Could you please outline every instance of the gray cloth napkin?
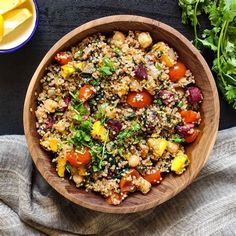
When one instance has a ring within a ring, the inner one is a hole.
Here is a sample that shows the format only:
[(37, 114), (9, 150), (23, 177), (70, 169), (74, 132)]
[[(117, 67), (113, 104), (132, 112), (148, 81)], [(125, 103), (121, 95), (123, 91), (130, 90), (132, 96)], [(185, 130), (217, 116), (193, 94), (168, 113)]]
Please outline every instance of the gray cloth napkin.
[(75, 205), (66, 200), (51, 188), (34, 168), (30, 155), (28, 152), (24, 136), (4, 136), (0, 137), (0, 235), (79, 235), (86, 234), (109, 235), (202, 235), (236, 235), (236, 127), (231, 129), (220, 131), (215, 146), (207, 163), (196, 180), (185, 190), (174, 198), (154, 209), (139, 213), (124, 215), (118, 215), (101, 213), (83, 208)]

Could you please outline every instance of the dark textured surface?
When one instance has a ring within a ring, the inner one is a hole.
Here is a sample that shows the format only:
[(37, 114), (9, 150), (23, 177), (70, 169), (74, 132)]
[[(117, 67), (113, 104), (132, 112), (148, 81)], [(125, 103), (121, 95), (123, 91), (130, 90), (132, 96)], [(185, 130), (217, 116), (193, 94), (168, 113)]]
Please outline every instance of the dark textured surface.
[[(105, 16), (117, 14), (134, 14), (149, 17), (161, 21), (170, 25), (184, 34), (187, 38), (192, 39), (193, 34), (191, 29), (182, 25), (180, 18), (180, 11), (177, 4), (177, 0), (124, 0), (120, 1), (108, 0), (104, 1), (92, 0), (39, 0), (40, 14), (40, 24), (38, 30), (31, 42), (21, 49), (13, 54), (0, 55), (0, 134), (23, 134), (22, 114), (24, 98), (28, 84), (37, 66), (49, 48), (59, 39), (65, 34), (80, 25), (90, 20)], [(220, 128), (223, 129), (236, 125), (236, 112), (221, 99), (221, 115)], [(210, 61), (210, 55), (203, 53), (208, 62)]]

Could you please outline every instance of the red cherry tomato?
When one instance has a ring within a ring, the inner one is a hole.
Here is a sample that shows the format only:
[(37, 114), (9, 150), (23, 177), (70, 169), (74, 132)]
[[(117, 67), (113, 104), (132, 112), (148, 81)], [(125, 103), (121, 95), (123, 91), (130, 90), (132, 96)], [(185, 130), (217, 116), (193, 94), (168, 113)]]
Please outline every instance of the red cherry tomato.
[(139, 172), (137, 170), (133, 169), (132, 169), (126, 173), (121, 179), (120, 182), (120, 186), (121, 192), (129, 192), (133, 191), (135, 187), (133, 183), (132, 182), (133, 179), (135, 178), (139, 178), (140, 176)]
[(109, 205), (118, 205), (122, 202), (122, 198), (121, 194), (115, 193), (111, 193), (113, 194), (109, 196), (106, 200)]
[(83, 152), (82, 153), (78, 153), (77, 156), (77, 160), (80, 165), (86, 165), (90, 163), (92, 158), (90, 152), (89, 148), (85, 147)]
[(143, 177), (145, 178), (143, 179), (145, 179), (153, 185), (158, 183), (161, 179), (161, 177), (160, 170), (158, 170), (155, 168), (152, 169), (147, 171)]
[(64, 52), (60, 52), (56, 54), (55, 59), (60, 65), (64, 65), (71, 61), (72, 61), (72, 56)]
[(182, 111), (180, 112), (182, 119), (183, 117), (184, 122), (188, 123), (192, 123), (197, 122), (200, 118), (200, 114), (197, 112), (190, 110), (186, 111)]
[(79, 164), (78, 164), (74, 150), (70, 151), (72, 152), (67, 153), (66, 158), (66, 160), (72, 165), (70, 166), (79, 167)]
[(89, 150), (86, 146), (82, 152), (77, 154), (78, 153), (75, 153), (73, 149), (71, 152), (67, 153), (66, 158), (69, 163), (73, 166), (76, 167), (80, 167), (80, 166), (89, 164), (92, 158)]
[(153, 97), (152, 96), (148, 91), (144, 90), (140, 92), (130, 92), (128, 95), (127, 99), (127, 103), (131, 106), (137, 108), (142, 108), (152, 104)]
[(181, 62), (177, 62), (174, 66), (170, 68), (169, 73), (170, 79), (172, 82), (176, 82), (184, 76), (186, 72), (186, 66)]
[(92, 93), (93, 95), (95, 91), (94, 87), (88, 84), (80, 88), (79, 93), (79, 98), (84, 101), (88, 100), (92, 95)]
[(198, 129), (194, 129), (194, 132), (185, 138), (185, 142), (190, 143), (194, 142), (198, 135), (199, 135), (200, 131)]

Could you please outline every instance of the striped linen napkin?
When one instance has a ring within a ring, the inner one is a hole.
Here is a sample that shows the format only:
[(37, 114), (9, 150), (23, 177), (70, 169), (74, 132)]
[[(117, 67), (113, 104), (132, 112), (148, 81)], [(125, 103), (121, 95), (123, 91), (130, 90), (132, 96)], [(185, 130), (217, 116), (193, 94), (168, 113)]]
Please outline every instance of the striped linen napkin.
[(28, 152), (24, 136), (0, 136), (0, 235), (78, 235), (117, 235), (121, 236), (136, 235), (192, 235), (236, 235), (236, 127), (219, 132), (216, 144), (207, 163), (196, 180), (186, 189), (174, 198), (156, 208), (143, 212), (132, 214), (124, 215), (101, 213), (80, 207), (66, 200), (56, 192), (49, 186), (35, 169)]

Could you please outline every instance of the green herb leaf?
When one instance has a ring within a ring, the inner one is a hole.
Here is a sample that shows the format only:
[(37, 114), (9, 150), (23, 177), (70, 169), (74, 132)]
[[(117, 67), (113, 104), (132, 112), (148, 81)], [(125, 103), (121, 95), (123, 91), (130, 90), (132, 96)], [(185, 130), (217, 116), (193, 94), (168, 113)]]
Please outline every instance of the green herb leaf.
[(65, 168), (68, 173), (71, 173), (71, 165), (68, 163), (66, 163)]
[(178, 143), (181, 143), (185, 141), (184, 139), (177, 134), (176, 133), (173, 137), (173, 138), (170, 139), (170, 141)]
[(99, 72), (103, 74), (104, 75), (112, 75), (115, 70), (114, 67), (114, 65), (110, 58), (106, 57), (105, 58), (104, 56), (102, 66), (99, 68)]
[(120, 48), (114, 48), (113, 51), (119, 56), (123, 55), (122, 54), (122, 52)]

